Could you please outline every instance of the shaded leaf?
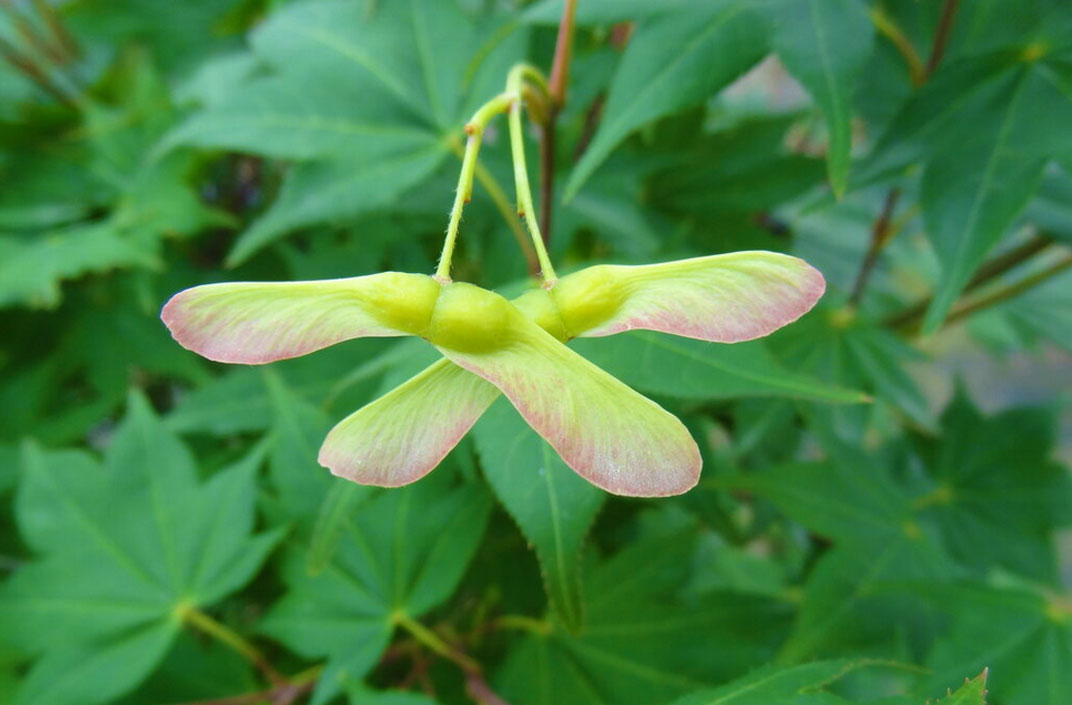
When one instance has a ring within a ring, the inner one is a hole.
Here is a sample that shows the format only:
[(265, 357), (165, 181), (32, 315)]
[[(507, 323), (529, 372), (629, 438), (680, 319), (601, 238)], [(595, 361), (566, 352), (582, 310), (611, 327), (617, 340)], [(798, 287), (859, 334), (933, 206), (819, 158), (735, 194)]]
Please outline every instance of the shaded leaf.
[(924, 519), (937, 523), (949, 552), (964, 564), (984, 573), (998, 567), (1047, 581), (1055, 578), (1053, 530), (1072, 521), (1072, 481), (1066, 468), (1050, 459), (1055, 433), (1053, 416), (1044, 409), (1012, 409), (990, 417), (980, 414), (961, 389), (942, 415), (942, 440), (920, 438), (918, 444), (930, 481), (920, 488), (912, 504)]
[(518, 524), (538, 557), (549, 602), (555, 614), (569, 630), (578, 630), (584, 624), (581, 576), (581, 553), (586, 535), (605, 498), (604, 493), (572, 472), (552, 449), (503, 401), (498, 401), (476, 426), (475, 432), (485, 474), (497, 497)]
[[(843, 309), (820, 306), (813, 314), (781, 332), (768, 343), (772, 349), (797, 369), (829, 384), (858, 389), (873, 395), (877, 403), (894, 407), (923, 428), (936, 428), (937, 422), (934, 413), (919, 386), (906, 369), (908, 365), (921, 363), (927, 359), (924, 354), (909, 345), (887, 330), (861, 316), (847, 315)], [(821, 417), (830, 428), (835, 428), (844, 439), (858, 433), (868, 419), (869, 409), (858, 407), (816, 407), (812, 414)]]
[(762, 57), (765, 47), (761, 25), (755, 16), (740, 4), (717, 2), (665, 17), (653, 18), (638, 28), (627, 49), (610, 87), (600, 126), (593, 140), (571, 174), (564, 193), (565, 200), (570, 200), (616, 146), (628, 135), (644, 124), (700, 102), (744, 72)]
[(342, 538), (349, 516), (357, 506), (371, 498), (376, 493), (373, 488), (353, 483), (333, 483), (329, 489), (314, 523), (310, 540), (309, 553), (307, 561), (307, 570), (312, 575), (319, 574), (327, 567)]
[[(577, 4), (575, 19), (578, 25), (610, 23), (637, 19), (647, 15), (668, 13), (688, 8), (695, 3), (691, 0), (665, 0), (659, 3), (652, 3), (645, 0), (588, 0)], [(526, 9), (522, 16), (525, 21), (544, 24), (558, 24), (562, 16), (563, 0), (539, 0)]]
[(859, 403), (866, 400), (859, 392), (828, 385), (784, 368), (769, 353), (764, 342), (756, 341), (729, 345), (709, 343), (645, 331), (637, 331), (598, 340), (577, 339), (570, 344), (576, 350), (612, 374), (646, 392), (690, 399), (720, 399), (744, 396), (781, 396), (810, 399), (836, 403)]
[(855, 0), (777, 0), (766, 7), (773, 30), (771, 39), (772, 47), (790, 73), (803, 84), (823, 112), (829, 130), (829, 146), (827, 150), (828, 175), (834, 194), (839, 197), (846, 189), (852, 143), (852, 97), (855, 81), (871, 52), (874, 29), (863, 5)]
[(317, 223), (336, 223), (393, 203), (405, 190), (427, 178), (451, 151), (450, 134), (461, 121), (461, 101), (475, 34), (472, 24), (452, 0), (393, 2), (372, 14), (353, 2), (322, 0), (288, 6), (273, 14), (252, 36), (253, 53), (274, 69), (274, 75), (237, 86), (233, 93), (193, 116), (169, 135), (162, 148), (183, 144), (232, 149), (281, 158), (304, 160), (287, 172), (280, 194), (266, 212), (240, 237), (227, 260), (233, 267), (289, 231)]
[(1072, 274), (1065, 273), (1014, 298), (990, 309), (973, 315), (968, 324), (973, 332), (1007, 350), (1034, 346), (1041, 341), (1050, 341), (1072, 353)]
[(836, 548), (823, 556), (809, 577), (797, 621), (779, 656), (788, 663), (841, 652), (848, 648), (889, 651), (893, 646), (894, 624), (898, 635), (918, 645), (936, 630), (936, 617), (905, 597), (881, 594), (882, 585), (910, 577), (939, 583), (957, 574), (942, 548), (941, 540), (915, 517), (908, 493), (894, 483), (887, 469), (870, 460), (868, 456), (846, 447), (836, 447), (835, 459), (821, 463), (786, 465), (748, 475), (715, 477), (716, 484), (754, 491), (812, 530), (834, 540)]
[(833, 661), (820, 661), (798, 666), (786, 667), (767, 666), (721, 687), (687, 696), (674, 701), (672, 705), (765, 705), (775, 702), (785, 705), (814, 701), (802, 699), (794, 700), (793, 696), (813, 695), (842, 678), (847, 674), (868, 664), (864, 661), (837, 660)]
[(687, 575), (687, 554), (692, 550), (692, 533), (666, 533), (635, 544), (591, 571), (586, 578), (586, 626), (580, 634), (572, 636), (553, 628), (549, 634), (528, 636), (510, 652), (499, 678), (504, 699), (526, 705), (539, 703), (569, 705), (596, 702), (622, 704), (661, 702), (738, 675), (768, 658), (786, 614), (785, 606), (775, 601), (729, 593), (718, 593), (697, 602), (683, 602), (670, 596)]
[(972, 679), (968, 680), (955, 691), (937, 701), (935, 705), (986, 705), (988, 669), (984, 669), (980, 675)]
[(330, 489), (342, 481), (332, 477), (328, 471), (316, 463), (317, 451), (331, 424), (323, 411), (295, 394), (279, 374), (272, 370), (265, 370), (263, 374), (268, 388), (272, 406), (273, 421), (270, 433), (269, 478), (276, 492), (275, 500), (287, 518), (296, 519), (311, 528)]
[(402, 192), (431, 174), (448, 153), (443, 140), (429, 137), (416, 149), (404, 151), (365, 161), (354, 161), (348, 158), (296, 165), (286, 176), (280, 193), (267, 212), (240, 236), (228, 258), (228, 265), (235, 266), (242, 263), (257, 251), (289, 231), (314, 223), (335, 223), (348, 220), (391, 202)]
[(0, 306), (20, 304), (38, 308), (54, 308), (60, 303), (61, 295), (60, 285), (62, 281), (93, 272), (102, 272), (117, 268), (135, 267), (153, 267), (159, 265), (156, 257), (139, 245), (120, 236), (111, 222), (74, 227), (52, 233), (32, 237), (0, 236)]
[(1065, 701), (1072, 686), (1072, 627), (1072, 618), (1067, 595), (1047, 594), (1030, 586), (1013, 584), (1000, 588), (958, 586), (945, 591), (932, 591), (932, 596), (953, 613), (953, 625), (947, 637), (936, 642), (927, 662), (934, 672), (926, 681), (926, 688), (931, 691), (948, 688), (963, 681), (963, 674), (989, 669), (993, 675), (984, 681), (970, 683), (962, 696), (960, 689), (956, 694), (972, 705), (981, 701), (979, 697), (983, 684), (995, 703), (1029, 703), (1043, 705), (1057, 705)]
[(361, 506), (361, 511), (347, 515), (344, 533), (329, 563), (315, 577), (307, 571), (304, 550), (291, 549), (283, 574), (289, 592), (269, 611), (262, 629), (308, 659), (327, 657), (326, 669), (318, 684), (314, 702), (326, 702), (346, 682), (360, 680), (385, 649), (400, 613), (416, 619), (451, 596), (482, 536), (490, 508), (488, 496), (475, 485), (453, 486), (449, 474), (442, 471), (406, 488), (384, 493)]
[(1036, 119), (1046, 88), (1034, 73), (1025, 68), (1013, 75), (1006, 94), (971, 120), (971, 131), (962, 132), (959, 139), (937, 149), (924, 172), (921, 187), (921, 203), (928, 233), (943, 269), (941, 281), (925, 317), (923, 327), (928, 333), (936, 330), (957, 296), (990, 250), (1002, 237), (1023, 209), (1039, 184), (1049, 148), (1038, 144), (1040, 132), (1044, 135), (1048, 124), (1039, 125)]
[(0, 444), (0, 495), (5, 494), (16, 485), (19, 471), (18, 455), (18, 451), (15, 446), (7, 444)]

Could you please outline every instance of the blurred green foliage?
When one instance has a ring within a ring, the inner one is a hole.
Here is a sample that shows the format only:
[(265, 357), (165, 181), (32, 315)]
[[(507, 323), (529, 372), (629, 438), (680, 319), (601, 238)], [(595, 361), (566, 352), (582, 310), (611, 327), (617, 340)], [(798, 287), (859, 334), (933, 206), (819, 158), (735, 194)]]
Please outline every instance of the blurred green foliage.
[[(429, 478), (397, 491), (357, 487), (316, 466), (316, 451), (330, 425), (415, 373), (437, 355), (420, 341), (360, 340), (263, 369), (216, 366), (177, 346), (157, 317), (173, 292), (208, 281), (330, 278), (389, 270), (431, 272), (447, 217), (467, 115), (498, 91), (516, 61), (550, 67), (563, 1), (463, 0), (5, 0), (0, 3), (0, 554), (0, 705), (168, 704), (254, 694), (242, 701), (425, 705), (434, 703), (831, 705), (845, 703), (976, 705), (1065, 705), (1072, 697), (1072, 574), (1066, 529), (1072, 522), (1068, 418), (1072, 313), (1072, 5), (1060, 0), (703, 0), (580, 0), (568, 100), (557, 120), (551, 252), (562, 273), (599, 261), (635, 263), (746, 249), (791, 251), (824, 271), (829, 293), (806, 318), (767, 339), (727, 347), (640, 332), (573, 347), (683, 418), (702, 448), (702, 484), (681, 498), (626, 501), (580, 481), (502, 400)], [(515, 215), (486, 187), (510, 182), (504, 124), (485, 135), (484, 166), (454, 262), (455, 277), (514, 294), (526, 280)]]

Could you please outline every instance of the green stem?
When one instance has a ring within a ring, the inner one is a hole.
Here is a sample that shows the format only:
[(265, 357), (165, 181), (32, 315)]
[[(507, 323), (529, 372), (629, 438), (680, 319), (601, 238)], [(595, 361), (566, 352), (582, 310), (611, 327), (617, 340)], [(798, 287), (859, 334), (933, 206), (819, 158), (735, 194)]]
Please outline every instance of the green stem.
[[(1014, 268), (1048, 248), (1053, 242), (1052, 238), (1042, 234), (984, 263), (964, 288), (964, 294), (971, 292)], [(933, 297), (926, 297), (915, 304), (885, 319), (882, 325), (897, 329), (911, 329), (916, 327), (933, 301)]]
[(527, 170), (521, 116), (522, 90), (524, 80), (539, 72), (532, 67), (520, 63), (510, 70), (507, 81), (506, 94), (515, 97), (508, 114), (509, 128), (519, 215), (524, 219), (540, 265), (541, 273), (545, 288), (553, 285), (557, 278), (548, 256), (543, 238), (540, 232), (536, 210), (534, 206)]
[(316, 682), (325, 667), (321, 664), (306, 669), (295, 674), (287, 679), (291, 685), (302, 685)]
[(913, 45), (893, 19), (880, 7), (876, 6), (870, 11), (870, 16), (877, 31), (888, 39), (898, 51), (904, 59), (908, 68), (910, 79), (914, 86), (920, 86), (926, 81), (927, 72), (920, 58)]
[(484, 131), (490, 120), (500, 113), (507, 112), (518, 206), (518, 216), (525, 220), (540, 271), (546, 286), (552, 285), (556, 279), (536, 218), (526, 164), (520, 110), (528, 87), (536, 89), (540, 98), (550, 104), (547, 81), (537, 69), (524, 63), (513, 66), (508, 75), (506, 91), (487, 102), (477, 110), (464, 128), (468, 137), (462, 156), (462, 167), (442, 251), (435, 275), (441, 282), (449, 282), (451, 265), (464, 207), (471, 199), (474, 179), (483, 175), (478, 162), (478, 155)]
[(434, 652), (458, 665), (467, 673), (481, 673), (481, 667), (476, 661), (447, 643), (431, 630), (405, 613), (398, 610), (393, 616), (394, 623), (409, 633), (419, 642)]
[(261, 651), (254, 645), (235, 631), (190, 604), (182, 604), (176, 608), (175, 615), (184, 623), (227, 645), (260, 670), (274, 683), (284, 682), (283, 678), (269, 663)]
[[(529, 243), (528, 234), (518, 218), (514, 207), (509, 201), (504, 190), (492, 173), (478, 160), (475, 169), (475, 180), (481, 184), (491, 199), (494, 206), (500, 214), (517, 242), (528, 265), (528, 269), (533, 276), (538, 275), (539, 265), (534, 251)], [(450, 147), (459, 159), (464, 159), (464, 149), (459, 139), (453, 137), (450, 142)]]
[[(517, 86), (521, 87), (526, 81), (535, 86), (544, 97), (552, 101), (553, 99), (548, 81), (540, 70), (529, 64), (520, 63), (511, 68), (510, 75), (515, 73), (519, 76)], [(508, 85), (510, 79), (508, 73)]]
[(1043, 282), (1072, 267), (1072, 255), (1069, 255), (1050, 266), (1008, 287), (999, 290), (974, 302), (952, 311), (946, 320), (946, 324), (950, 324), (991, 306), (1019, 295)]
[(474, 176), (477, 157), (482, 139), (482, 134), (478, 132), (469, 133), (466, 143), (456, 195), (450, 216), (445, 240), (436, 272), (436, 278), (445, 282), (450, 280), (450, 269), (464, 205), (471, 200), (471, 189)]
[(464, 128), (468, 137), (462, 159), (462, 167), (442, 252), (436, 272), (436, 278), (445, 282), (450, 281), (450, 268), (464, 206), (472, 199), (473, 182), (477, 167), (477, 159), (482, 140), (483, 133), (488, 123), (494, 116), (507, 111), (518, 98), (505, 93), (494, 97), (477, 110)]
[(481, 665), (463, 652), (447, 643), (434, 632), (402, 611), (397, 609), (392, 616), (392, 622), (410, 634), (420, 643), (459, 666), (465, 675), (466, 691), (473, 700), (480, 705), (509, 705), (485, 681)]
[(288, 678), (284, 682), (273, 685), (270, 689), (233, 696), (188, 702), (179, 705), (262, 705), (267, 702), (281, 704), (294, 702), (303, 695), (312, 691), (323, 669), (323, 665), (318, 665), (300, 672)]
[(498, 629), (507, 629), (523, 631), (539, 635), (546, 635), (550, 634), (552, 630), (552, 626), (549, 621), (535, 618), (524, 615), (501, 615), (493, 621), (493, 626)]

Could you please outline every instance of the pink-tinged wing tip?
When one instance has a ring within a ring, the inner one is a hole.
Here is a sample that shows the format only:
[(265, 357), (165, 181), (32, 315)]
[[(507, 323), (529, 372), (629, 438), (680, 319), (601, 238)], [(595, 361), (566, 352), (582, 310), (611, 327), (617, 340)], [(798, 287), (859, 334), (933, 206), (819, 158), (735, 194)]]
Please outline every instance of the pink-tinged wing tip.
[(189, 289), (178, 293), (171, 297), (161, 311), (161, 319), (176, 342), (184, 348), (215, 362), (237, 364), (263, 364), (304, 354), (300, 349), (296, 348), (289, 354), (283, 350), (270, 355), (268, 350), (254, 349), (238, 344), (233, 339), (214, 336), (212, 328), (200, 325), (190, 300), (195, 289)]
[[(621, 496), (644, 498), (655, 498), (681, 495), (691, 490), (698, 484), (702, 467), (702, 460), (697, 445), (693, 442), (682, 445), (680, 457), (663, 459), (653, 464), (649, 461), (621, 468), (598, 462), (590, 464), (575, 460), (574, 464), (569, 463), (572, 469), (593, 484), (607, 492)], [(567, 452), (562, 459), (577, 457)]]
[(382, 273), (377, 275), (336, 280), (266, 283), (248, 282), (212, 284), (190, 288), (173, 296), (162, 309), (161, 318), (179, 345), (217, 362), (248, 364), (262, 364), (303, 355), (357, 337), (399, 335), (427, 310), (429, 316), (438, 286), (428, 276)]
[(343, 420), (331, 430), (320, 449), (318, 462), (336, 475), (360, 484), (387, 487), (397, 487), (415, 482), (433, 470), (456, 445), (500, 393), (493, 385), (445, 360), (440, 360), (409, 380)]
[(336, 476), (359, 484), (391, 488), (404, 486), (416, 482), (435, 469), (471, 428), (480, 414), (476, 414), (459, 420), (450, 427), (440, 427), (423, 439), (417, 434), (398, 434), (407, 437), (386, 441), (373, 435), (356, 437), (344, 427), (345, 420), (331, 430), (318, 453), (318, 463)]
[[(465, 428), (457, 428), (442, 435), (442, 443), (434, 444), (438, 452), (427, 452), (429, 448), (418, 448), (414, 452), (378, 453), (371, 447), (366, 453), (341, 448), (338, 438), (329, 434), (319, 452), (317, 462), (336, 476), (358, 484), (389, 488), (396, 488), (411, 484), (421, 479), (435, 469), (471, 428), (471, 424)], [(388, 462), (384, 456), (393, 456)]]
[(652, 330), (711, 342), (728, 343), (742, 342), (763, 337), (795, 321), (812, 309), (825, 292), (827, 282), (819, 271), (801, 259), (780, 254), (746, 252), (657, 265), (609, 268), (623, 283), (628, 292), (616, 315), (581, 334), (587, 337), (598, 337), (634, 330)]

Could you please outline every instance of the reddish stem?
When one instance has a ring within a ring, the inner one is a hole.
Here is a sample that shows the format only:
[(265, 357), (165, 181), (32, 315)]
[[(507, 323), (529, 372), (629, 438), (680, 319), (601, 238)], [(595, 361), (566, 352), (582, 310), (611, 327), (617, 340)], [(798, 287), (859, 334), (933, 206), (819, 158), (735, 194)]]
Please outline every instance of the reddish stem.
[(540, 175), (540, 190), (539, 221), (545, 246), (549, 241), (551, 236), (554, 183), (556, 133), (556, 122), (558, 114), (566, 102), (570, 66), (572, 54), (576, 0), (566, 0), (559, 26), (551, 72), (548, 87), (550, 102), (545, 122), (541, 126), (541, 137), (539, 145)]
[(939, 65), (945, 53), (956, 13), (959, 5), (959, 0), (945, 0), (942, 10), (932, 47), (925, 71), (924, 80), (930, 77)]

